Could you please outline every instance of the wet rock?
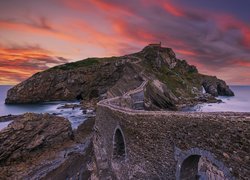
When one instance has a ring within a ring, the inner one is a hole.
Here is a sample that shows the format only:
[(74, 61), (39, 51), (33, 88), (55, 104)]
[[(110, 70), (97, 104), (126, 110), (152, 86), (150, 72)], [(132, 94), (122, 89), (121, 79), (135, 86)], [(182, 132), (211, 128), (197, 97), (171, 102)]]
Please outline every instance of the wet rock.
[(88, 101), (84, 100), (86, 101), (81, 101), (80, 103), (82, 107), (80, 108), (84, 111), (87, 109), (92, 108), (90, 109), (95, 109), (96, 107), (96, 105), (98, 101), (97, 99), (92, 99)]
[(248, 161), (250, 160), (250, 157), (249, 156), (245, 156), (245, 160)]
[(57, 108), (58, 109), (73, 109), (81, 107), (81, 105), (79, 104), (64, 104), (64, 105)]
[(0, 118), (0, 122), (4, 122), (13, 120), (17, 118), (19, 116), (15, 115), (12, 115), (10, 114), (6, 116), (1, 116)]
[(219, 103), (223, 101), (219, 99), (216, 99), (215, 97), (208, 93), (203, 93), (205, 94), (197, 94), (199, 95), (195, 97), (195, 100), (199, 102), (210, 103)]
[(224, 152), (223, 151), (223, 156), (228, 159), (230, 158), (228, 154)]
[(62, 115), (62, 113), (53, 113), (51, 114), (56, 116), (57, 115)]
[(9, 124), (7, 128), (0, 132), (0, 162), (3, 163), (7, 161), (17, 161), (21, 159), (27, 159), (30, 155), (43, 150), (43, 149), (52, 147), (65, 141), (72, 139), (72, 130), (69, 121), (63, 118), (52, 115), (46, 114), (42, 114), (26, 113), (26, 114), (19, 116), (16, 120)]
[(202, 84), (206, 92), (216, 97), (217, 96), (234, 96), (234, 94), (232, 90), (226, 85), (225, 81), (218, 79), (214, 76), (210, 76), (202, 75), (201, 78)]

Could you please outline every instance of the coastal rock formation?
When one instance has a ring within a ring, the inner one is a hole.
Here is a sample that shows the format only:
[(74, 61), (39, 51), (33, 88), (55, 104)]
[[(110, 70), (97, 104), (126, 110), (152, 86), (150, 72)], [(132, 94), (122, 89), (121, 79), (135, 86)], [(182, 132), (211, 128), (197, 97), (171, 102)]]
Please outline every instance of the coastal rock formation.
[(49, 101), (61, 100), (90, 99), (98, 97), (101, 94), (105, 93), (108, 89), (114, 85), (116, 81), (120, 78), (122, 74), (123, 64), (117, 64), (116, 61), (104, 62), (100, 63), (97, 59), (88, 59), (85, 61), (81, 61), (60, 66), (58, 66), (40, 73), (35, 74), (30, 78), (9, 90), (6, 99), (6, 103), (31, 103)]
[(155, 80), (147, 85), (145, 93), (145, 108), (150, 110), (167, 109), (167, 108), (171, 110), (177, 110), (177, 108), (175, 105), (177, 101), (177, 97), (168, 89), (167, 89), (166, 85), (160, 82)]
[(50, 148), (57, 145), (69, 140), (72, 139), (72, 131), (71, 126), (69, 121), (63, 118), (47, 114), (40, 114), (26, 113), (18, 118), (8, 125), (8, 127), (0, 131), (0, 160), (1, 164), (8, 162), (10, 163), (16, 161), (21, 161), (41, 151), (45, 148)]
[(145, 60), (149, 63), (150, 63), (153, 68), (160, 68), (164, 66), (168, 66), (171, 69), (173, 69), (178, 61), (176, 58), (174, 51), (170, 48), (160, 48), (160, 46), (156, 44), (152, 45), (150, 45), (145, 47), (142, 51), (141, 53), (144, 55)]
[(225, 81), (221, 80), (218, 80), (216, 77), (212, 76), (207, 76), (203, 75), (202, 77), (203, 81), (202, 84), (206, 92), (214, 96), (234, 96), (234, 94), (232, 90), (226, 85)]
[(91, 172), (87, 164), (91, 163), (93, 156), (93, 148), (91, 140), (93, 131), (92, 131), (95, 120), (94, 118), (89, 118), (80, 125), (77, 130), (73, 131), (69, 122), (65, 118), (47, 114), (41, 114), (27, 113), (23, 115), (9, 116), (13, 121), (11, 124), (0, 132), (0, 179), (79, 179), (89, 179)]
[[(31, 103), (47, 101), (62, 100), (79, 100), (106, 99), (104, 98), (119, 96), (141, 84), (145, 79), (149, 81), (152, 86), (148, 86), (148, 104), (151, 104), (153, 109), (167, 109), (176, 110), (176, 107), (198, 103), (203, 99), (202, 102), (215, 102), (215, 98), (210, 97), (206, 100), (207, 95), (203, 95), (202, 91), (203, 87), (213, 97), (220, 95), (224, 96), (233, 96), (233, 93), (224, 81), (220, 80), (215, 77), (208, 76), (200, 74), (195, 66), (190, 65), (184, 60), (177, 59), (174, 51), (170, 48), (161, 47), (159, 44), (152, 44), (147, 46), (140, 52), (119, 57), (101, 58), (89, 58), (84, 60), (66, 64), (54, 67), (43, 72), (37, 73), (25, 81), (15, 86), (8, 91), (7, 97), (5, 102), (9, 104), (16, 103)], [(160, 83), (162, 88), (157, 87)], [(161, 94), (157, 94), (159, 89)]]

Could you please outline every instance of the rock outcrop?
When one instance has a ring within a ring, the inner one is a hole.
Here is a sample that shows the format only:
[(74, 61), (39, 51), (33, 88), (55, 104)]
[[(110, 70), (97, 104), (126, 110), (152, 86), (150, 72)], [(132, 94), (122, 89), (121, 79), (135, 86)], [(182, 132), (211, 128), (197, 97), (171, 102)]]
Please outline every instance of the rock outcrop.
[(173, 110), (177, 110), (176, 103), (178, 99), (175, 96), (169, 89), (167, 89), (166, 85), (162, 83), (159, 81), (156, 80), (151, 83), (148, 83), (148, 84), (144, 93), (145, 95), (145, 108), (149, 110), (168, 109)]
[(110, 58), (114, 61), (107, 62), (104, 58), (102, 63), (101, 59), (100, 62), (94, 59), (89, 59), (56, 67), (34, 75), (32, 77), (10, 89), (7, 94), (6, 103), (10, 104), (15, 103), (32, 103), (48, 101), (63, 100), (88, 99), (95, 98), (104, 93), (111, 87), (115, 84), (118, 79), (122, 76), (124, 65), (116, 62), (115, 58)]
[[(5, 102), (9, 104), (16, 103), (31, 103), (47, 101), (62, 100), (69, 100), (82, 99), (88, 101), (94, 99), (103, 99), (109, 97), (119, 96), (142, 83), (146, 78), (151, 84), (148, 91), (148, 103), (155, 107), (162, 109), (170, 109), (174, 110), (176, 106), (187, 104), (198, 103), (200, 98), (204, 102), (215, 101), (215, 98), (210, 97), (206, 100), (207, 95), (203, 95), (202, 91), (203, 87), (213, 97), (220, 95), (230, 96), (234, 95), (225, 82), (214, 77), (199, 74), (195, 66), (190, 65), (184, 60), (177, 59), (174, 52), (171, 48), (166, 48), (159, 45), (150, 45), (145, 47), (142, 51), (132, 54), (119, 57), (103, 58), (89, 58), (85, 60), (79, 61), (58, 66), (36, 74), (30, 78), (14, 87), (8, 91), (7, 97)], [(163, 92), (156, 94), (159, 89), (155, 83), (151, 83), (158, 81), (163, 84)]]
[(73, 131), (69, 122), (65, 118), (47, 114), (41, 114), (27, 113), (23, 115), (9, 116), (13, 121), (11, 124), (0, 132), (0, 179), (79, 179), (88, 179), (91, 174), (88, 163), (91, 163), (93, 156), (93, 148), (91, 140), (93, 131), (92, 130), (95, 122), (95, 118), (89, 118), (80, 125), (77, 130)]
[(226, 85), (225, 81), (217, 79), (217, 78), (213, 76), (209, 76), (203, 75), (202, 78), (202, 84), (206, 92), (216, 97), (217, 96), (234, 96), (234, 94), (232, 90)]
[(26, 159), (39, 152), (57, 145), (69, 140), (72, 139), (73, 132), (69, 121), (63, 118), (47, 114), (39, 114), (27, 113), (17, 118), (8, 125), (8, 127), (0, 131), (0, 160), (1, 164), (6, 163), (11, 163), (17, 161), (22, 161)]

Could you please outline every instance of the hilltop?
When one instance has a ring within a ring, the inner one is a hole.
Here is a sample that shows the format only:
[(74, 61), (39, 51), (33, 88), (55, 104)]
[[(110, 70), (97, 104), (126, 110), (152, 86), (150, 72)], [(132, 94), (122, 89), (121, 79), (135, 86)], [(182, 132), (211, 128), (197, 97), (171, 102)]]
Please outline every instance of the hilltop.
[[(224, 81), (212, 76), (200, 74), (195, 66), (189, 64), (184, 60), (177, 59), (173, 49), (162, 47), (158, 44), (151, 44), (143, 48), (140, 52), (118, 57), (94, 58), (90, 58), (75, 62), (69, 63), (51, 68), (42, 72), (37, 73), (28, 79), (15, 86), (8, 91), (7, 97), (5, 102), (8, 104), (23, 103), (34, 103), (47, 101), (64, 100), (81, 100), (90, 101), (94, 99), (99, 100), (112, 97), (119, 96), (131, 89), (138, 87), (146, 78), (149, 82), (146, 88), (145, 97), (146, 101), (145, 105), (147, 109), (151, 110), (160, 109), (165, 109), (176, 110), (180, 107), (201, 102), (218, 102), (214, 97), (221, 95), (224, 96), (233, 96), (234, 94)], [(204, 87), (206, 93), (202, 93)]]

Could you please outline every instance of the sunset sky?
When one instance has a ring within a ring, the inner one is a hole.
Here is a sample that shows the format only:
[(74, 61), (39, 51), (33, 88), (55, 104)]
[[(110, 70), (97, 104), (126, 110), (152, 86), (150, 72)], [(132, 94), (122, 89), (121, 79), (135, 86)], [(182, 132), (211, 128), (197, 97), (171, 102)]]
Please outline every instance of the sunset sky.
[(148, 44), (161, 41), (164, 46), (173, 48), (178, 58), (185, 59), (191, 64), (196, 65), (201, 73), (213, 75), (223, 79), (229, 84), (250, 85), (250, 0), (244, 0), (123, 0), (0, 0), (0, 84), (16, 84), (37, 72), (59, 64), (83, 59), (88, 57), (117, 56), (139, 51)]

